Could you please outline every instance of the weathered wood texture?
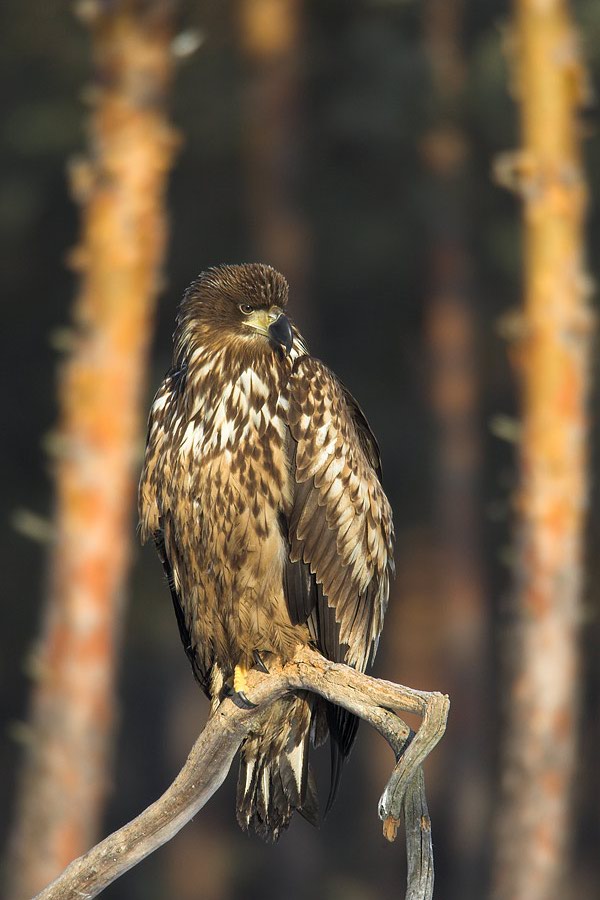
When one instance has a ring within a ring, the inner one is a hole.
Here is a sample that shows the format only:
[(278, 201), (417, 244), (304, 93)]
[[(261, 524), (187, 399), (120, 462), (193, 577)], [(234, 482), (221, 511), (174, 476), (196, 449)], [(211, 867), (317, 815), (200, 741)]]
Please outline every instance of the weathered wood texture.
[(585, 80), (579, 56), (578, 38), (566, 0), (515, 0), (512, 44), (515, 84), (520, 105), (523, 148), (498, 162), (498, 176), (519, 193), (524, 205), (524, 310), (512, 320), (512, 354), (520, 374), (523, 418), (520, 445), (520, 486), (517, 498), (516, 625), (509, 638), (515, 677), (507, 700), (508, 720), (493, 890), (494, 900), (548, 900), (564, 896), (562, 880), (566, 866), (572, 784), (575, 771), (579, 698), (578, 627), (582, 612), (582, 559), (586, 504), (588, 495), (587, 452), (591, 318), (587, 305), (588, 287), (583, 259), (586, 186), (582, 170), (577, 112), (585, 96)]
[(92, 33), (94, 80), (88, 91), (92, 108), (89, 125), (89, 157), (73, 167), (73, 190), (82, 207), (82, 235), (71, 261), (81, 277), (70, 336), (72, 351), (61, 372), (59, 388), (60, 422), (53, 444), (56, 491), (55, 530), (43, 631), (36, 653), (29, 735), (12, 840), (9, 896), (14, 900), (28, 899), (95, 840), (105, 793), (114, 714), (113, 687), (116, 652), (121, 620), (123, 583), (128, 567), (134, 475), (141, 436), (146, 359), (165, 246), (164, 192), (175, 145), (174, 135), (165, 118), (165, 102), (172, 76), (170, 3), (122, 0), (112, 4), (86, 3), (80, 6)]
[[(425, 797), (421, 763), (443, 735), (449, 706), (448, 698), (440, 694), (421, 692), (369, 677), (343, 665), (333, 663), (308, 648), (302, 648), (292, 662), (283, 668), (274, 666), (269, 675), (254, 671), (249, 675), (248, 692), (257, 708), (249, 711), (240, 709), (226, 699), (208, 721), (177, 778), (162, 796), (135, 819), (69, 865), (61, 876), (38, 895), (37, 900), (72, 900), (95, 897), (107, 886), (175, 835), (204, 805), (224, 781), (240, 743), (251, 727), (256, 728), (271, 703), (291, 689), (308, 689), (339, 704), (367, 721), (387, 739), (397, 758), (397, 763), (379, 804), (379, 814), (384, 823), (384, 833), (389, 840), (394, 840), (402, 811), (406, 820), (408, 863), (408, 900), (431, 900), (433, 889), (433, 863), (430, 822)], [(393, 711), (404, 710), (418, 713), (424, 718), (416, 736)]]

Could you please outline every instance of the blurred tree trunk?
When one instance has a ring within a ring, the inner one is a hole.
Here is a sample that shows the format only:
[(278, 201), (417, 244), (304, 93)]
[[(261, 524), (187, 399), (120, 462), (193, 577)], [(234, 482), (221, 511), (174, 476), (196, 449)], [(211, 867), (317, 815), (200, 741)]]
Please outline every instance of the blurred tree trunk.
[(453, 698), (449, 732), (455, 731), (456, 756), (444, 763), (452, 769), (452, 779), (443, 779), (448, 847), (452, 863), (446, 879), (451, 881), (452, 896), (478, 896), (482, 893), (489, 817), (486, 801), (489, 777), (487, 753), (486, 694), (489, 679), (488, 660), (489, 631), (481, 544), (481, 467), (480, 400), (477, 320), (472, 293), (468, 227), (466, 216), (467, 145), (462, 123), (466, 74), (462, 51), (464, 0), (427, 0), (423, 8), (423, 37), (431, 75), (433, 124), (422, 145), (422, 159), (427, 171), (429, 193), (427, 228), (429, 291), (426, 301), (426, 338), (428, 342), (431, 404), (435, 436), (433, 486), (435, 594), (433, 629), (441, 630), (436, 685)]
[[(302, 209), (303, 156), (305, 143), (302, 71), (301, 64), (304, 34), (305, 0), (239, 0), (239, 40), (245, 64), (242, 115), (243, 132), (242, 141), (246, 220), (249, 246), (258, 259), (272, 265), (284, 274), (289, 283), (294, 313), (309, 341), (315, 324), (315, 312), (310, 302), (309, 282), (311, 261), (310, 230)], [(319, 866), (320, 844), (317, 832), (302, 835), (303, 853), (298, 853), (291, 842), (281, 842), (279, 849), (283, 864), (272, 874), (275, 893), (293, 900), (301, 895), (305, 878)]]
[(566, 0), (516, 0), (512, 46), (520, 107), (523, 149), (498, 163), (498, 176), (520, 193), (524, 204), (525, 258), (523, 315), (517, 323), (513, 352), (520, 371), (523, 415), (520, 455), (520, 487), (516, 502), (518, 512), (515, 625), (510, 637), (510, 656), (514, 674), (508, 705), (494, 878), (494, 900), (546, 900), (564, 896), (571, 823), (570, 810), (576, 762), (579, 692), (579, 624), (582, 614), (582, 559), (585, 510), (589, 490), (587, 464), (588, 403), (591, 318), (586, 302), (588, 291), (583, 260), (586, 187), (581, 165), (577, 109), (585, 98), (585, 80), (578, 54), (578, 40)]
[(304, 0), (239, 0), (239, 27), (240, 43), (246, 64), (243, 111), (243, 159), (246, 195), (246, 215), (250, 246), (260, 259), (280, 269), (288, 280), (296, 300), (296, 309), (303, 309), (303, 329), (307, 331), (308, 315), (304, 315), (306, 304), (309, 249), (309, 230), (299, 207), (300, 197), (299, 180), (303, 141), (301, 126), (302, 111), (300, 74), (300, 62)]
[[(295, 310), (301, 311), (302, 327), (305, 334), (310, 329), (310, 311), (307, 301), (307, 287), (309, 260), (309, 230), (298, 205), (298, 176), (302, 158), (300, 60), (304, 0), (236, 0), (234, 25), (237, 42), (244, 67), (242, 77), (242, 139), (243, 202), (246, 226), (248, 252), (251, 257), (272, 265), (281, 271), (289, 281)], [(222, 899), (231, 895), (233, 874), (231, 868), (223, 864), (223, 855), (234, 851), (238, 837), (223, 830), (220, 824), (196, 823), (194, 837), (172, 842), (167, 849), (169, 857), (169, 887), (172, 894), (182, 898), (197, 896), (199, 871), (203, 870), (207, 896)], [(287, 870), (298, 865), (297, 854), (292, 853), (287, 861)], [(219, 831), (220, 835), (217, 849), (214, 834)], [(286, 853), (286, 844), (281, 844), (281, 852)]]
[(114, 721), (115, 660), (121, 628), (124, 584), (130, 555), (132, 496), (139, 448), (146, 360), (165, 247), (164, 192), (176, 140), (165, 118), (165, 101), (172, 75), (170, 2), (123, 0), (110, 4), (82, 3), (80, 9), (91, 30), (95, 76), (89, 94), (92, 104), (89, 159), (73, 168), (73, 189), (82, 206), (82, 237), (71, 261), (82, 277), (73, 315), (72, 352), (61, 373), (59, 391), (60, 422), (55, 444), (56, 530), (42, 636), (36, 654), (29, 737), (20, 786), (11, 848), (9, 896), (15, 900), (31, 897), (95, 840), (106, 790)]
[[(256, 257), (280, 270), (289, 282), (293, 309), (309, 342), (314, 321), (309, 300), (308, 282), (310, 261), (309, 228), (300, 207), (301, 194), (300, 183), (304, 141), (301, 65), (305, 0), (239, 0), (239, 26), (240, 44), (245, 64), (242, 113), (245, 210), (249, 244)], [(304, 835), (304, 853), (298, 854), (289, 842), (281, 842), (279, 850), (283, 863), (273, 874), (274, 892), (293, 900), (301, 893), (309, 859), (311, 872), (320, 855), (320, 845), (315, 834)]]

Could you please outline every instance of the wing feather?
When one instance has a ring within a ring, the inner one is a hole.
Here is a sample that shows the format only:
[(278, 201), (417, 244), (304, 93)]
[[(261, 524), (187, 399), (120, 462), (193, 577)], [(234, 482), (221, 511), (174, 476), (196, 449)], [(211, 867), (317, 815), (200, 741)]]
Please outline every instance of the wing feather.
[(393, 532), (391, 509), (380, 483), (381, 466), (377, 443), (358, 404), (331, 371), (315, 358), (304, 356), (297, 360), (290, 381), (289, 429), (293, 439), (296, 488), (289, 524), (291, 545), (314, 574), (326, 605), (334, 610), (340, 642), (348, 646), (345, 661), (364, 671), (380, 632), (388, 597), (389, 573), (393, 566), (392, 550)]
[(173, 394), (179, 390), (182, 379), (181, 371), (170, 369), (154, 398), (149, 417), (144, 462), (138, 490), (138, 505), (141, 541), (145, 542), (159, 530), (161, 496), (165, 479), (164, 472), (164, 451), (169, 443), (170, 420), (173, 403)]
[(210, 700), (209, 681), (209, 674), (202, 665), (199, 657), (192, 644), (191, 636), (184, 610), (174, 579), (172, 565), (167, 552), (164, 533), (162, 529), (156, 531), (153, 536), (155, 545), (169, 586), (181, 640), (194, 674), (206, 695)]
[[(321, 652), (330, 659), (345, 662), (363, 671), (376, 652), (389, 592), (389, 575), (393, 567), (393, 529), (391, 509), (381, 486), (381, 465), (378, 445), (357, 402), (336, 377), (318, 360), (305, 356), (297, 360), (289, 384), (290, 390), (288, 424), (292, 440), (291, 462), (295, 486), (288, 527), (291, 565), (306, 567), (313, 575), (316, 591), (305, 590), (303, 611)], [(356, 718), (340, 708), (328, 706), (327, 719), (332, 739), (332, 781), (328, 806), (334, 801), (343, 761), (350, 751), (358, 725)], [(292, 598), (290, 614), (300, 622), (297, 598)]]
[(154, 541), (170, 590), (181, 639), (195, 676), (205, 692), (209, 697), (209, 673), (192, 645), (191, 635), (176, 578), (177, 564), (177, 543), (171, 536), (172, 527), (164, 492), (170, 481), (167, 471), (171, 463), (168, 450), (169, 434), (172, 427), (171, 418), (174, 406), (173, 400), (184, 388), (186, 373), (182, 368), (169, 370), (154, 399), (149, 418), (145, 456), (138, 492), (138, 503), (142, 543), (152, 537)]

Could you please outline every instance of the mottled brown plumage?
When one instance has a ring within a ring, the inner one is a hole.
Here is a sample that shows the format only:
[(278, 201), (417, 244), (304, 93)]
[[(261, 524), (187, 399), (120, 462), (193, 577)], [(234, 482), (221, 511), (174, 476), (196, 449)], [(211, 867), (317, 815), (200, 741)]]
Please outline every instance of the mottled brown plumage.
[[(284, 277), (266, 265), (224, 266), (204, 273), (186, 291), (178, 314), (173, 365), (153, 401), (139, 497), (142, 538), (153, 537), (169, 581), (182, 639), (196, 677), (216, 708), (232, 682), (236, 667), (249, 668), (259, 659), (267, 666), (270, 656), (289, 660), (298, 644), (311, 643), (326, 656), (363, 670), (376, 651), (389, 591), (393, 533), (391, 511), (381, 484), (378, 446), (359, 406), (331, 371), (309, 355), (303, 340), (284, 314), (288, 291)], [(330, 802), (337, 788), (342, 760), (352, 747), (357, 723), (353, 716), (314, 697), (298, 693), (275, 703), (261, 732), (249, 736), (242, 749), (238, 793), (238, 821), (266, 838), (276, 839), (296, 808), (313, 822), (317, 816), (316, 796), (308, 764), (308, 741), (318, 744), (331, 734), (333, 769)]]

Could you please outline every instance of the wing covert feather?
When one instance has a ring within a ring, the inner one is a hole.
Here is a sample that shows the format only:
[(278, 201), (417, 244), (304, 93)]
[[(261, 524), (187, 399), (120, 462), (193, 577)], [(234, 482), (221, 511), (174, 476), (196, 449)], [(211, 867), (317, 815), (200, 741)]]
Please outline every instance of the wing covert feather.
[(190, 629), (174, 573), (178, 566), (177, 551), (177, 542), (172, 539), (172, 521), (169, 511), (168, 493), (171, 479), (171, 456), (169, 436), (172, 429), (173, 395), (182, 389), (185, 371), (172, 369), (167, 374), (154, 398), (149, 418), (144, 463), (138, 490), (138, 505), (140, 525), (140, 536), (143, 543), (152, 536), (168, 583), (181, 639), (195, 676), (205, 692), (209, 697), (209, 673), (192, 644)]
[(164, 491), (164, 483), (169, 473), (165, 473), (165, 449), (169, 443), (169, 435), (171, 402), (171, 395), (175, 387), (178, 373), (170, 369), (154, 398), (148, 421), (145, 455), (138, 491), (138, 508), (140, 524), (140, 535), (143, 544), (160, 529), (161, 505), (161, 496)]
[[(291, 467), (296, 482), (286, 536), (290, 547), (287, 568), (310, 573), (313, 587), (300, 593), (287, 591), (290, 610), (296, 622), (303, 616), (321, 652), (328, 658), (349, 664), (363, 671), (375, 654), (388, 598), (390, 574), (393, 568), (392, 544), (393, 532), (391, 509), (380, 483), (381, 465), (378, 446), (360, 406), (340, 381), (318, 360), (305, 355), (296, 361), (289, 384), (288, 424), (292, 438)], [(327, 809), (331, 806), (337, 792), (344, 759), (348, 756), (356, 735), (358, 719), (336, 705), (326, 704), (326, 717), (331, 739), (331, 783)]]
[[(375, 654), (388, 598), (390, 573), (393, 569), (393, 527), (391, 510), (379, 479), (381, 470), (378, 447), (362, 411), (352, 396), (331, 371), (316, 359), (305, 355), (297, 360), (289, 383), (290, 395), (288, 422), (294, 445), (293, 462), (296, 487), (289, 523), (290, 560), (307, 564), (320, 587), (319, 596), (327, 608), (321, 609), (318, 624), (327, 635), (321, 633), (322, 649), (330, 658), (337, 658), (363, 671)], [(322, 628), (329, 617), (329, 610), (333, 610), (338, 631), (336, 652), (331, 645), (331, 627)]]

